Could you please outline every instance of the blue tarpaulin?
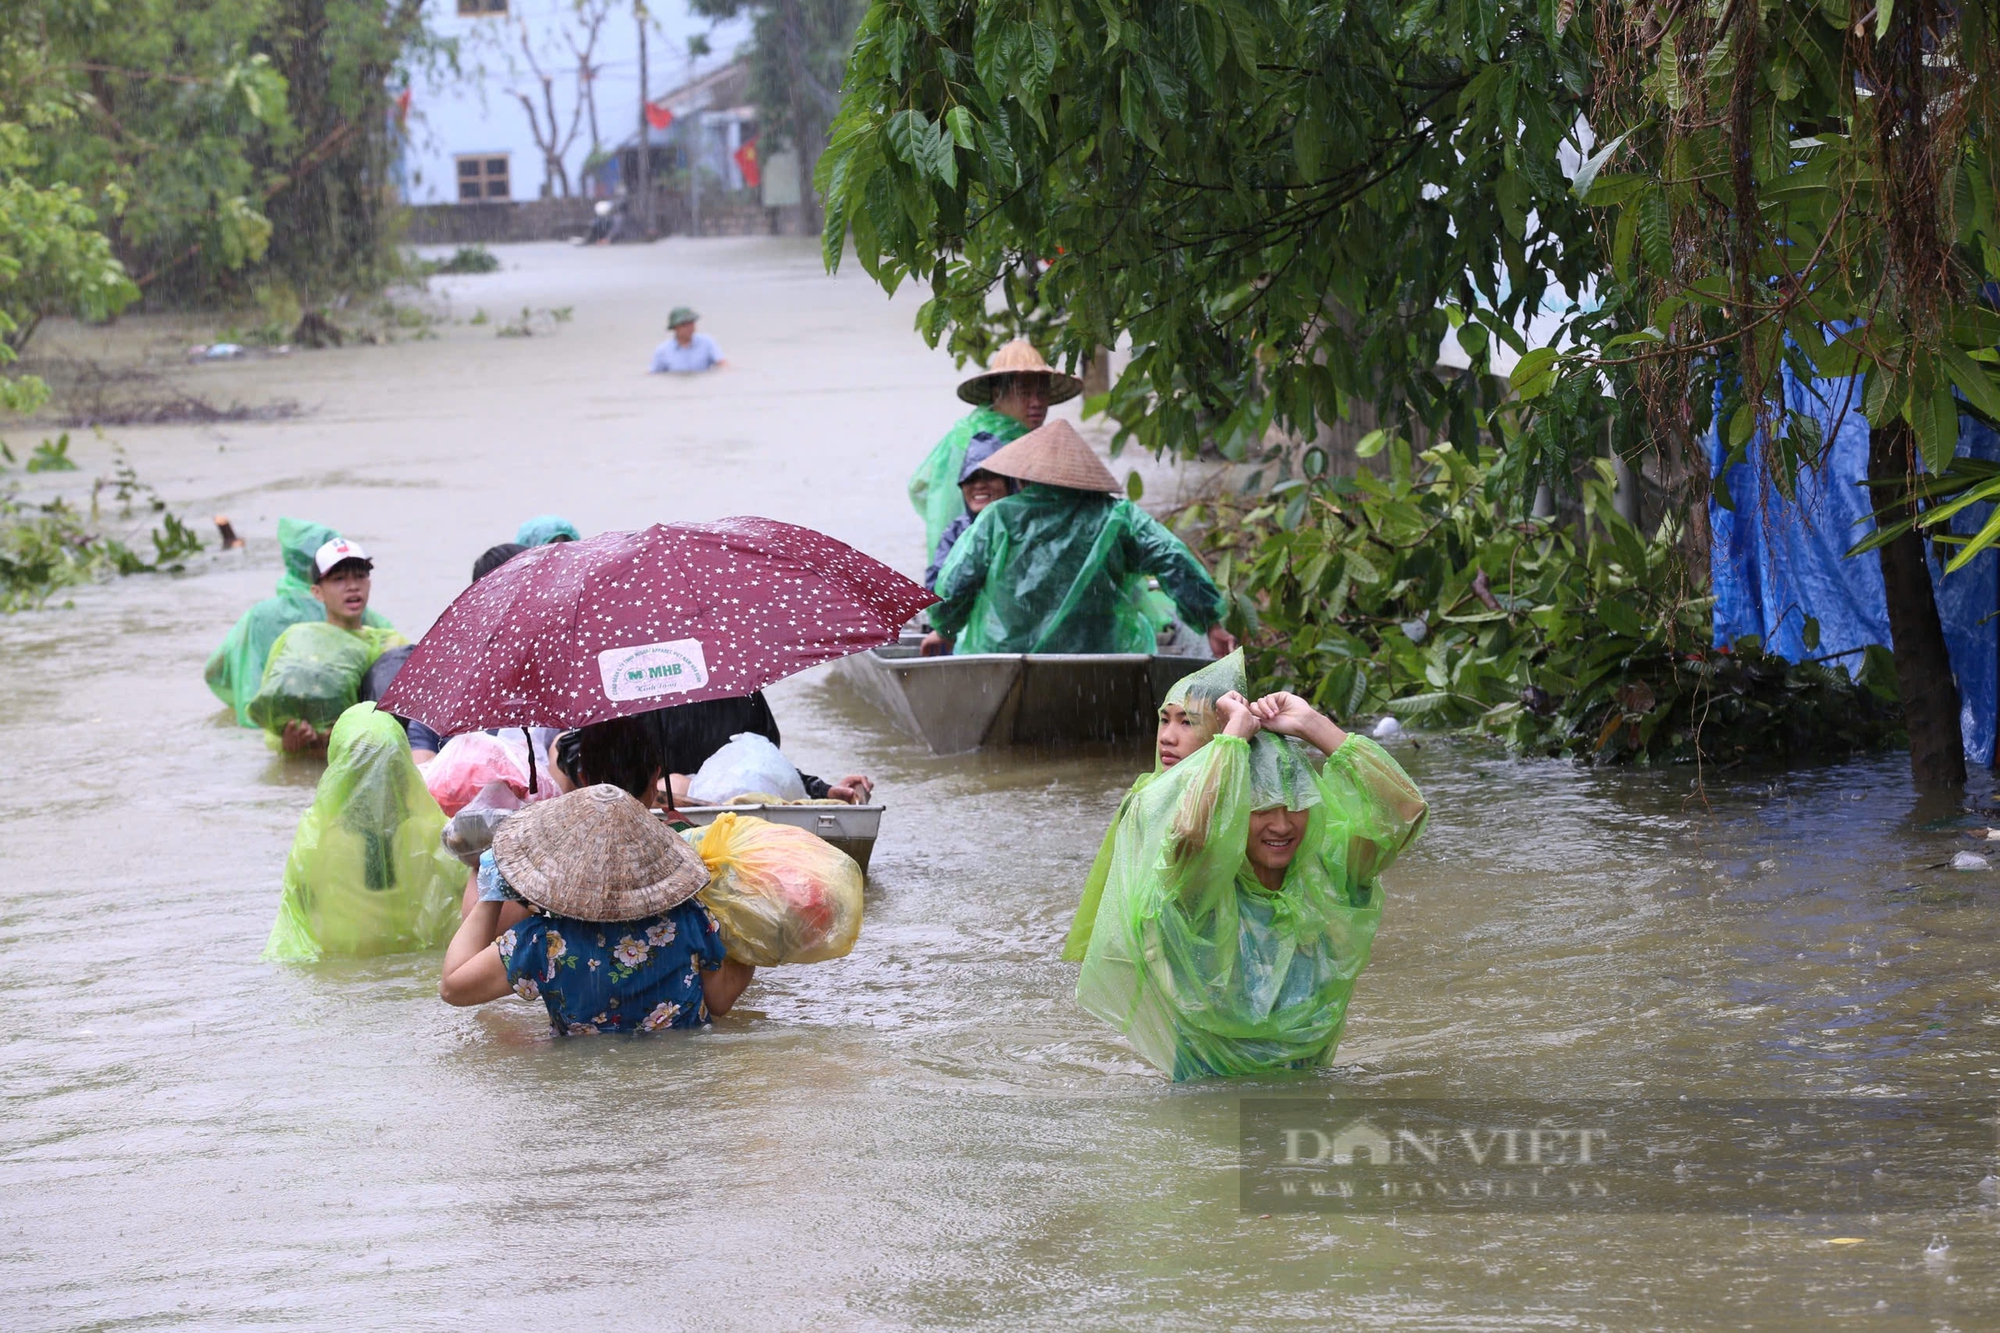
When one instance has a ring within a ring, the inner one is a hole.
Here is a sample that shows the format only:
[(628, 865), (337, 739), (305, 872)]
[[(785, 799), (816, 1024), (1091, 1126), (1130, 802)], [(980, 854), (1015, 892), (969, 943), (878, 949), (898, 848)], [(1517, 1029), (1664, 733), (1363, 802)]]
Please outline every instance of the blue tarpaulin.
[[(1867, 478), (1869, 425), (1861, 413), (1859, 379), (1820, 380), (1805, 386), (1786, 373), (1787, 405), (1817, 420), (1830, 448), (1824, 464), (1799, 476), (1795, 500), (1786, 500), (1748, 463), (1730, 467), (1726, 481), (1733, 509), (1710, 500), (1714, 640), (1719, 646), (1752, 634), (1788, 660), (1834, 659), (1856, 671), (1865, 645), (1890, 643), (1883, 581), (1877, 556), (1873, 552), (1849, 559), (1843, 553), (1874, 530)], [(1994, 755), (1996, 699), (2000, 692), (2000, 556), (1989, 550), (1956, 574), (1945, 575), (1934, 556), (1930, 568), (1961, 703), (1961, 727), (1969, 761), (1988, 766)], [(2000, 435), (1970, 417), (1962, 417), (1958, 454), (2000, 462)], [(1991, 506), (1976, 506), (1955, 517), (1951, 530), (1969, 534), (1982, 526)], [(1719, 469), (1726, 455), (1719, 422), (1710, 440), (1711, 467)], [(1802, 638), (1808, 617), (1819, 622), (1819, 647), (1809, 650)]]

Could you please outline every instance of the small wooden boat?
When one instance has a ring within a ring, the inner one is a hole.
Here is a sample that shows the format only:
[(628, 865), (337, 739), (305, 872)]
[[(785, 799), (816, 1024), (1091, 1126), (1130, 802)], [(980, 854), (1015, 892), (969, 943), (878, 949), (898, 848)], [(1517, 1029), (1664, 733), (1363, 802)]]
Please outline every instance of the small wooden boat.
[(996, 746), (1127, 740), (1152, 734), (1159, 705), (1170, 686), (1207, 663), (1202, 658), (1137, 654), (979, 654), (921, 657), (914, 642), (907, 641), (842, 658), (834, 673), (887, 714), (900, 730), (926, 743), (935, 755), (959, 753), (983, 746)]
[(717, 806), (678, 806), (676, 811), (690, 823), (700, 826), (710, 825), (720, 814), (735, 813), (807, 829), (850, 856), (866, 875), (885, 807), (881, 805), (805, 805), (732, 804)]

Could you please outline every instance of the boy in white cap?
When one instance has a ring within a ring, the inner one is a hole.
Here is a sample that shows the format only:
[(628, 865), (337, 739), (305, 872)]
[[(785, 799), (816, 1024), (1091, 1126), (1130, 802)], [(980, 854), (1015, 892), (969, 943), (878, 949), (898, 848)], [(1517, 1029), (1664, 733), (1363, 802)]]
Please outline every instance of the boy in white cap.
[(372, 588), (372, 560), (359, 544), (344, 538), (336, 538), (322, 545), (315, 553), (311, 593), (325, 608), (327, 621), (351, 632), (358, 632), (362, 627)]
[[(372, 560), (358, 543), (339, 537), (320, 545), (313, 558), (311, 593), (325, 608), (325, 623), (369, 640), (372, 658), (388, 648), (408, 643), (405, 638), (386, 626), (378, 627), (365, 624), (372, 587)], [(325, 747), (328, 737), (303, 719), (288, 720), (278, 738), (286, 753), (312, 752)], [(272, 657), (278, 656), (284, 635), (272, 648)]]

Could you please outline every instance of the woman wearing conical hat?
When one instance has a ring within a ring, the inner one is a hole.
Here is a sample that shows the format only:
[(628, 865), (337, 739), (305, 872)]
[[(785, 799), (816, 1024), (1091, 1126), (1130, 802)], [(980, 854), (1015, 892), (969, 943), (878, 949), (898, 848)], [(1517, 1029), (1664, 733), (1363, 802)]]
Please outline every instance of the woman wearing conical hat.
[(1220, 626), (1225, 600), (1199, 559), (1172, 533), (1135, 504), (1114, 494), (1120, 489), (1106, 467), (1070, 424), (1058, 418), (1029, 433), (988, 457), (984, 469), (1026, 483), (1019, 492), (991, 502), (954, 546), (933, 587), (942, 601), (928, 613), (934, 632), (957, 638), (957, 652), (1040, 653), (1154, 652), (1154, 627), (1126, 591), (1135, 577), (1154, 576), (1186, 624), (1204, 632), (1217, 656), (1232, 650), (1235, 640)]
[(962, 381), (957, 396), (974, 407), (933, 449), (913, 475), (907, 489), (913, 505), (926, 524), (925, 555), (934, 553), (947, 526), (967, 511), (959, 490), (967, 449), (976, 435), (990, 435), (995, 443), (1005, 444), (1042, 425), (1049, 406), (1075, 398), (1082, 390), (1081, 380), (1054, 370), (1027, 339), (1015, 339), (996, 351), (988, 368)]

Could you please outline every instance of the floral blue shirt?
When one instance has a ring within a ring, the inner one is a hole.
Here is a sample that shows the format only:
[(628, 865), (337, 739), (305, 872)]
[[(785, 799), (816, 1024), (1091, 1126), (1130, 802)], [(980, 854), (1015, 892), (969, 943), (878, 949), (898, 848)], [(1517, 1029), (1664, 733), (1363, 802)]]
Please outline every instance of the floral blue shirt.
[(633, 922), (597, 923), (551, 916), (532, 916), (500, 935), (496, 942), (510, 982), (522, 998), (543, 1000), (557, 1034), (648, 1032), (671, 1027), (696, 1028), (710, 1022), (699, 973), (719, 968), (725, 955), (716, 920), (698, 899), (692, 899), (661, 915)]

